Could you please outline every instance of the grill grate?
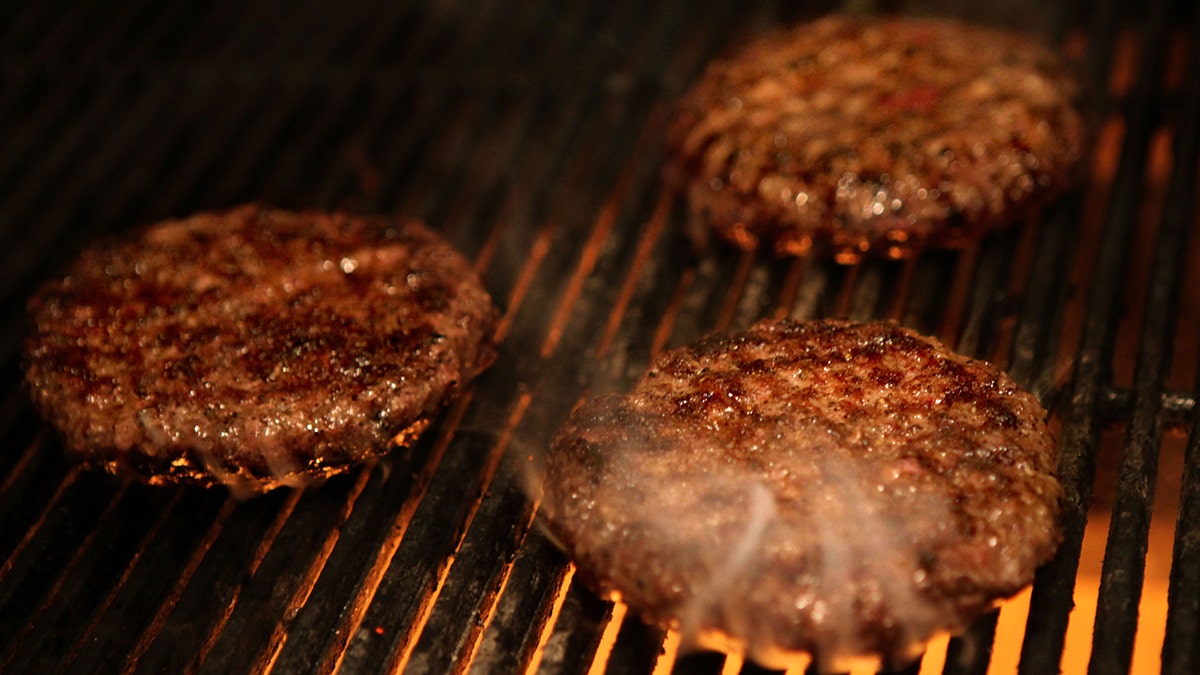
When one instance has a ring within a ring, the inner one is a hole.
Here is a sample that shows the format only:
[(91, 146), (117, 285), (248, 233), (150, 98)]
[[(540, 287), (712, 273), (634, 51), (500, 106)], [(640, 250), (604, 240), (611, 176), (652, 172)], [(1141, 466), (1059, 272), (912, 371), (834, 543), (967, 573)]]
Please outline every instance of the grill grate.
[[(1125, 672), (1147, 665), (1178, 674), (1200, 671), (1200, 373), (1200, 242), (1195, 198), (1200, 145), (1200, 14), (1184, 2), (1156, 0), (1148, 10), (1119, 1), (1009, 13), (1006, 4), (932, 3), (945, 9), (1050, 34), (1080, 60), (1096, 114), (1096, 143), (1085, 186), (1025, 228), (993, 235), (970, 249), (845, 267), (819, 260), (780, 261), (722, 249), (688, 254), (679, 209), (657, 182), (665, 109), (713, 54), (752, 32), (829, 9), (834, 2), (575, 3), (433, 0), (360, 7), (313, 1), (82, 2), (0, 6), (0, 309), (7, 318), (0, 333), (0, 672), (592, 672), (764, 673), (737, 654), (680, 654), (679, 635), (655, 629), (587, 591), (537, 525), (537, 492), (527, 490), (537, 454), (575, 401), (587, 391), (624, 388), (657, 351), (765, 316), (894, 318), (1002, 365), (1055, 408), (1067, 491), (1066, 542), (1032, 588), (957, 639), (936, 641), (912, 673), (1055, 672)], [(90, 239), (139, 223), (252, 200), (286, 206), (408, 213), (428, 220), (473, 258), (505, 313), (499, 362), (411, 449), (315, 488), (238, 501), (221, 491), (150, 487), (74, 468), (31, 412), (20, 386), (19, 351), (25, 297)], [(926, 10), (927, 3), (877, 3), (878, 7)]]

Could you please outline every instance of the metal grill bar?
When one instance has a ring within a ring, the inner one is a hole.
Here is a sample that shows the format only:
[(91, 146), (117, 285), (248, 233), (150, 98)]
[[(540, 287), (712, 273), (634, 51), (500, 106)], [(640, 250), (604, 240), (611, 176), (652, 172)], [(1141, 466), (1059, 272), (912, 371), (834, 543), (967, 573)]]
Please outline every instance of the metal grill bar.
[[(1021, 672), (1030, 674), (1056, 670), (1061, 656), (1082, 540), (1090, 503), (1098, 433), (1097, 412), (1101, 391), (1107, 380), (1118, 318), (1116, 311), (1126, 264), (1125, 256), (1133, 230), (1142, 187), (1143, 171), (1155, 113), (1151, 105), (1160, 82), (1161, 54), (1157, 49), (1145, 49), (1126, 124), (1117, 175), (1100, 244), (1092, 286), (1083, 338), (1079, 349), (1071, 398), (1064, 413), (1064, 425), (1060, 440), (1060, 471), (1065, 493), (1063, 517), (1065, 540), (1054, 559), (1037, 573), (1022, 653)], [(1142, 45), (1159, 45), (1165, 43), (1168, 15), (1166, 2), (1156, 2), (1147, 23)]]
[[(1197, 143), (1194, 123), (1186, 129), (1176, 129), (1175, 164), (1165, 202), (1165, 210), (1155, 252), (1151, 284), (1146, 300), (1134, 387), (1134, 405), (1125, 444), (1125, 454), (1118, 479), (1118, 490), (1106, 548), (1094, 634), (1094, 642), (1090, 673), (1122, 673), (1129, 669), (1137, 623), (1137, 605), (1141, 595), (1162, 424), (1160, 410), (1165, 380), (1167, 376), (1187, 241), (1193, 222), (1193, 196), (1196, 185)], [(1195, 92), (1200, 85), (1200, 70), (1191, 70), (1189, 102), (1197, 100)], [(1154, 77), (1160, 68), (1142, 72), (1142, 76)], [(1193, 52), (1200, 50), (1200, 43), (1192, 43)], [(1200, 107), (1190, 111), (1200, 116)]]
[(1197, 649), (1200, 626), (1200, 567), (1193, 563), (1200, 555), (1200, 414), (1197, 414), (1192, 427), (1186, 453), (1179, 513), (1177, 521), (1168, 593), (1168, 610), (1166, 631), (1162, 653), (1162, 671), (1164, 675), (1184, 675), (1195, 672), (1200, 666), (1200, 654)]
[[(743, 328), (761, 316), (893, 317), (1009, 367), (1015, 378), (1053, 403), (1065, 363), (1079, 354), (1064, 415), (1064, 466), (1071, 494), (1065, 552), (1039, 576), (1025, 636), (1024, 672), (1053, 671), (1060, 658), (1092, 483), (1099, 425), (1129, 421), (1130, 481), (1122, 482), (1100, 615), (1095, 663), (1127, 663), (1133, 627), (1119, 609), (1137, 598), (1150, 496), (1137, 481), (1152, 476), (1160, 425), (1194, 422), (1177, 533), (1164, 668), (1194, 671), (1197, 624), (1193, 541), (1200, 514), (1195, 393), (1166, 389), (1164, 377), (1179, 260), (1158, 268), (1144, 322), (1134, 389), (1114, 389), (1110, 375), (1121, 290), (1150, 141), (1166, 105), (1178, 143), (1168, 209), (1195, 180), (1196, 76), (1181, 103), (1153, 77), (1140, 77), (1128, 98), (1095, 103), (1125, 128), (1115, 186), (1105, 200), (1100, 250), (1076, 245), (1084, 196), (1059, 204), (1030, 228), (994, 235), (967, 252), (929, 252), (912, 261), (837, 265), (819, 260), (778, 261), (722, 249), (688, 252), (678, 206), (657, 182), (665, 107), (713, 55), (746, 34), (824, 7), (778, 3), (594, 3), (564, 9), (556, 3), (389, 3), (369, 16), (324, 2), (162, 3), (130, 0), (111, 10), (95, 3), (0, 8), (0, 311), (15, 318), (34, 283), (93, 236), (157, 218), (256, 198), (281, 204), (416, 214), (436, 225), (471, 257), (506, 310), (503, 351), (496, 367), (411, 450), (314, 489), (237, 502), (218, 491), (157, 490), (71, 469), (37, 425), (16, 385), (0, 393), (0, 520), (20, 526), (0, 529), (0, 660), (9, 669), (247, 672), (381, 672), (403, 664), (412, 672), (608, 672), (765, 673), (740, 655), (680, 655), (679, 635), (642, 625), (625, 607), (596, 599), (538, 528), (536, 499), (526, 494), (529, 461), (584, 390), (623, 389), (657, 351), (723, 327)], [(1007, 606), (928, 659), (952, 673), (986, 672), (999, 625), (1014, 619)], [(1090, 87), (1105, 91), (1116, 30), (1133, 14), (1115, 0), (1093, 10), (1088, 42)], [(1141, 75), (1153, 75), (1163, 56), (1160, 37), (1179, 10), (1162, 1), (1141, 35)], [(1164, 212), (1160, 256), (1178, 255), (1193, 215)], [(0, 334), (0, 371), (15, 384), (20, 323), (10, 320)], [(1077, 270), (1089, 271), (1087, 302), (1072, 303)], [(1084, 316), (1077, 353), (1069, 310)], [(1050, 17), (1065, 30), (1079, 17)]]
[[(226, 634), (228, 633), (224, 633), (222, 634)], [(291, 643), (294, 644), (296, 643)], [(286, 663), (285, 661), (284, 663)]]
[[(180, 671), (193, 664), (200, 654), (211, 648), (213, 628), (225, 624), (233, 607), (240, 601), (243, 583), (253, 577), (299, 499), (299, 492), (294, 494), (268, 495), (264, 499), (239, 505), (224, 523), (215, 537), (205, 537), (196, 543), (204, 545), (195, 553), (203, 557), (185, 587), (171, 592), (174, 603), (168, 614), (145, 627), (149, 631), (139, 634), (139, 650), (115, 654), (120, 668), (141, 672)], [(185, 560), (181, 555), (173, 560), (180, 568)], [(239, 561), (235, 566), (226, 561)]]
[[(1169, 584), (1167, 625), (1162, 654), (1163, 674), (1179, 675), (1200, 670), (1200, 654), (1195, 647), (1200, 636), (1200, 567), (1194, 562), (1200, 554), (1196, 535), (1200, 521), (1197, 474), (1200, 469), (1200, 425), (1193, 423), (1185, 459), (1184, 472)], [(1165, 204), (1164, 227), (1176, 237), (1183, 236), (1196, 222), (1194, 192), (1198, 182), (1197, 162), (1200, 155), (1200, 126), (1194, 122), (1200, 118), (1200, 12), (1194, 12), (1189, 40), (1190, 56), (1185, 73), (1186, 89), (1180, 122), (1175, 129), (1175, 164)]]
[[(131, 581), (120, 588), (120, 595), (92, 620), (91, 630), (85, 630), (81, 639), (61, 665), (65, 671), (78, 662), (96, 670), (116, 671), (121, 664), (138, 662), (148, 646), (150, 639), (174, 609), (184, 588), (191, 582), (199, 566), (234, 509), (234, 500), (226, 499), (222, 502), (216, 498), (171, 512), (171, 517), (164, 529), (180, 528), (184, 531), (207, 531), (194, 546), (188, 546), (178, 537), (164, 536), (165, 542), (156, 541), (144, 547), (143, 551), (129, 568), (128, 576)], [(128, 639), (131, 632), (139, 636), (135, 642)]]

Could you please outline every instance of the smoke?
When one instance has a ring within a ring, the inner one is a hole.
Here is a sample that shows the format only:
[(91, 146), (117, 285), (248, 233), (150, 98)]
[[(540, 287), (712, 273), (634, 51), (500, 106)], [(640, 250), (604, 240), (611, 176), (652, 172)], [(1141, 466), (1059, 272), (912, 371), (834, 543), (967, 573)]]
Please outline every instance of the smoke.
[(716, 609), (740, 625), (730, 626), (730, 632), (735, 634), (746, 633), (747, 626), (740, 619), (740, 611), (729, 611), (728, 599), (735, 594), (729, 592), (740, 586), (740, 581), (761, 561), (763, 544), (768, 529), (779, 518), (775, 498), (761, 482), (751, 482), (746, 485), (746, 509), (743, 534), (734, 543), (723, 560), (718, 560), (715, 568), (701, 587), (697, 589), (683, 609), (680, 621), (682, 634), (689, 637), (701, 634), (706, 627), (704, 619)]
[[(928, 538), (951, 523), (949, 504), (936, 491), (903, 489), (895, 492), (885, 484), (872, 485), (857, 465), (838, 453), (821, 463), (823, 484), (812, 496), (816, 540), (820, 551), (816, 594), (826, 602), (819, 624), (816, 657), (823, 670), (840, 669), (840, 662), (860, 654), (883, 648), (885, 661), (900, 661), (918, 656), (925, 642), (942, 627), (947, 613), (919, 589), (928, 581), (927, 561), (933, 556)], [(861, 617), (877, 613), (886, 615), (892, 634), (884, 645), (868, 637)]]
[(947, 610), (922, 590), (930, 582), (928, 567), (937, 540), (951, 525), (949, 498), (929, 489), (911, 489), (922, 470), (913, 462), (888, 467), (835, 448), (802, 447), (788, 453), (770, 450), (781, 457), (769, 467), (734, 461), (717, 448), (697, 448), (689, 459), (624, 448), (612, 458), (594, 496), (582, 495), (583, 511), (600, 521), (589, 530), (590, 547), (613, 551), (616, 569), (601, 573), (615, 580), (652, 579), (666, 596), (631, 588), (617, 588), (633, 608), (644, 602), (674, 604), (666, 610), (681, 634), (683, 650), (723, 643), (741, 643), (750, 657), (768, 666), (809, 653), (823, 672), (842, 671), (851, 663), (877, 658), (889, 665), (901, 665), (920, 656), (926, 641), (948, 625)]

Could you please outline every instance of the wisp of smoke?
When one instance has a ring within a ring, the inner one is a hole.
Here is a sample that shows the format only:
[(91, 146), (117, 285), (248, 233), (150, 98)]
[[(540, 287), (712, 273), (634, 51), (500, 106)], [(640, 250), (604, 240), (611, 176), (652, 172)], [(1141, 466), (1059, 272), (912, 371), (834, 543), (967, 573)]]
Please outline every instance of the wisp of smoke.
[[(918, 657), (926, 641), (943, 628), (945, 612), (919, 589), (927, 573), (921, 562), (928, 555), (917, 535), (949, 526), (950, 508), (943, 497), (921, 491), (896, 492), (880, 485), (858, 459), (837, 451), (796, 459), (810, 464), (808, 470), (789, 473), (798, 484), (756, 473), (747, 467), (724, 467), (717, 471), (677, 466), (674, 485), (663, 484), (661, 471), (629, 466), (618, 469), (607, 499), (640, 502), (637, 539), (658, 549), (650, 555), (685, 579), (682, 601), (675, 612), (684, 650), (728, 643), (742, 644), (750, 657), (765, 664), (781, 665), (809, 652), (823, 672), (837, 672), (862, 659), (897, 664)], [(880, 614), (886, 615), (893, 637), (883, 644), (864, 620), (879, 621)]]

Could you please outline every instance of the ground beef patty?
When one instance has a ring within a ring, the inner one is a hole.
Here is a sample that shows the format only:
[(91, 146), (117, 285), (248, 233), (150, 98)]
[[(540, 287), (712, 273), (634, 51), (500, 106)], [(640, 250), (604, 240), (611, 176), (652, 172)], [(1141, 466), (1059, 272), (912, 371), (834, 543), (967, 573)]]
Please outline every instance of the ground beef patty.
[(413, 440), (440, 407), (494, 359), (493, 326), (498, 314), (469, 263), (438, 235), (416, 222), (394, 218), (289, 212), (250, 206), (158, 223), (130, 237), (86, 250), (61, 279), (47, 284), (29, 302), (33, 328), (26, 344), (27, 382), (36, 408), (61, 432), (70, 453), (114, 472), (130, 472), (152, 483), (222, 483), (258, 491), (340, 472), (355, 462)]
[(1079, 89), (1059, 55), (1031, 38), (947, 20), (854, 18), (836, 15), (762, 36), (729, 58), (713, 63), (677, 107), (668, 135), (667, 179), (686, 193), (697, 234), (710, 228), (745, 249), (769, 242), (779, 253), (804, 254), (816, 243), (849, 263), (868, 251), (892, 257), (904, 257), (923, 245), (952, 246), (1025, 217), (1068, 186), (1083, 151), (1086, 127), (1075, 103)]
[(894, 665), (915, 657), (932, 634), (963, 629), (977, 616), (1030, 582), (1037, 566), (1051, 556), (1059, 541), (1056, 448), (1037, 400), (990, 364), (956, 355), (933, 340), (891, 323), (827, 322), (761, 322), (745, 333), (714, 336), (661, 355), (628, 395), (604, 395), (584, 402), (555, 436), (547, 463), (542, 507), (549, 530), (575, 560), (583, 577), (601, 594), (615, 594), (645, 618), (704, 640), (717, 636), (743, 642), (753, 658), (773, 666), (801, 651), (814, 655), (824, 668), (842, 670), (850, 659), (878, 657)]

